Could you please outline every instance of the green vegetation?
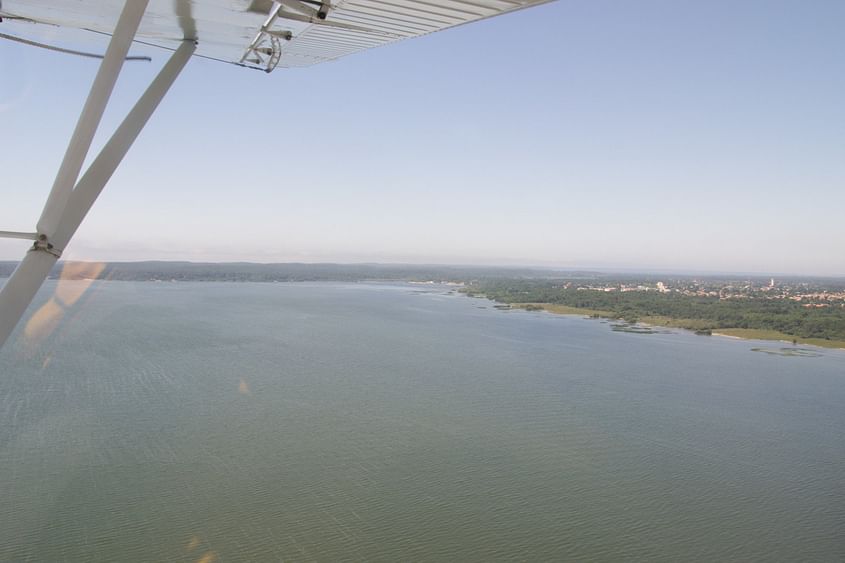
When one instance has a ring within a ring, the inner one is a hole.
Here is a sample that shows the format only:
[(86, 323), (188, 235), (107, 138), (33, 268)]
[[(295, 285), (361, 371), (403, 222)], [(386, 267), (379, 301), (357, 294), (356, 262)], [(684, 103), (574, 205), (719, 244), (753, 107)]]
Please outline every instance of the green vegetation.
[(813, 338), (796, 337), (779, 331), (760, 329), (728, 328), (717, 330), (716, 334), (726, 336), (748, 339), (769, 340), (792, 341), (793, 344), (807, 344), (821, 347), (836, 348), (845, 348), (845, 339), (835, 339)]
[(716, 333), (739, 337), (784, 340), (829, 347), (845, 347), (845, 310), (842, 306), (820, 307), (805, 307), (800, 303), (786, 299), (745, 298), (723, 299), (716, 297), (640, 291), (612, 291), (582, 290), (549, 280), (526, 280), (501, 279), (477, 282), (467, 289), (469, 293), (482, 294), (495, 301), (523, 308), (542, 308), (549, 311), (567, 314), (581, 314), (621, 319), (629, 323), (640, 323), (689, 329), (701, 334)]

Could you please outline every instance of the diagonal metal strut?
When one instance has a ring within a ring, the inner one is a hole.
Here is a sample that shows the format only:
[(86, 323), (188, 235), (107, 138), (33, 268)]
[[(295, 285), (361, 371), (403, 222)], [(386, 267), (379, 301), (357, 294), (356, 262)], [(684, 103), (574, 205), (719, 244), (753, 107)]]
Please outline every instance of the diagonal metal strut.
[[(196, 49), (196, 40), (186, 39), (174, 53), (114, 133), (82, 177), (63, 199), (60, 211), (53, 215), (47, 213), (47, 205), (42, 218), (47, 215), (53, 223), (49, 239), (39, 225), (38, 239), (0, 291), (0, 347), (5, 343), (63, 250), (68, 243), (115, 170), (145, 125)], [(90, 144), (89, 139), (82, 154), (83, 161)], [(128, 0), (127, 5), (134, 4), (136, 0)], [(137, 25), (136, 21), (132, 31), (133, 37)]]
[(37, 231), (48, 238), (52, 236), (79, 174), (131, 44), (146, 8), (149, 0), (127, 0), (122, 11), (81, 113), (42, 213), (37, 223)]

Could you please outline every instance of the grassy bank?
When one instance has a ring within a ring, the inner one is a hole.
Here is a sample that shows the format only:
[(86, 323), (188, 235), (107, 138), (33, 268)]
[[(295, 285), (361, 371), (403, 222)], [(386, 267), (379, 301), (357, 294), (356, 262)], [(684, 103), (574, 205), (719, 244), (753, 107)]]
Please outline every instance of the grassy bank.
[(561, 314), (585, 316), (592, 316), (608, 318), (616, 318), (612, 312), (585, 308), (581, 308), (564, 305), (543, 303), (511, 303), (510, 306), (515, 309), (538, 310), (543, 310), (557, 314)]
[(799, 344), (810, 345), (828, 348), (845, 348), (845, 340), (831, 340), (815, 338), (806, 338), (796, 337), (774, 330), (733, 328), (725, 328), (714, 331), (714, 334), (741, 338), (745, 339), (774, 340), (792, 342), (794, 341)]

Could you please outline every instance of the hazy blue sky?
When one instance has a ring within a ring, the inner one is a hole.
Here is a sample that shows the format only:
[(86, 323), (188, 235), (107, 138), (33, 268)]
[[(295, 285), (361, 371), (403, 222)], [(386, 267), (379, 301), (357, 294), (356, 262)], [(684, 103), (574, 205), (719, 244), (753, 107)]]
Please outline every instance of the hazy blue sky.
[[(587, 267), (845, 274), (845, 1), (562, 1), (378, 49), (307, 69), (279, 70), (269, 75), (205, 60), (193, 60), (146, 128), (65, 254), (72, 258), (102, 260), (152, 259), (526, 264)], [(32, 230), (56, 172), (98, 62), (0, 42), (0, 228)], [(153, 63), (127, 64), (97, 141), (104, 141), (167, 57), (155, 51)], [(2, 241), (0, 259), (19, 259), (27, 243)]]

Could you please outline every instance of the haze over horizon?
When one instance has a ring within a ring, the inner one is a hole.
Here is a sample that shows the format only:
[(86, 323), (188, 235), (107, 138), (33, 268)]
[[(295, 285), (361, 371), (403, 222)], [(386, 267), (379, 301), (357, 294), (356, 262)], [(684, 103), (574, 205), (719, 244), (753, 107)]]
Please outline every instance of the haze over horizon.
[[(587, 3), (558, 2), (308, 68), (263, 74), (200, 59), (192, 61), (141, 135), (64, 255), (68, 259), (107, 261), (150, 260), (452, 264), (844, 276), (845, 146), (845, 39), (840, 30), (845, 8), (841, 2), (673, 3), (653, 0), (635, 4), (602, 1)], [(7, 134), (0, 136), (0, 164), (4, 173), (0, 229), (32, 231), (97, 68), (97, 62), (0, 41), (0, 114)], [(91, 152), (95, 154), (165, 59), (163, 52), (149, 51), (154, 63), (127, 64)], [(0, 260), (19, 260), (29, 243), (0, 240)]]
[[(440, 269), (444, 272), (464, 269), (477, 269), (481, 271), (501, 271), (503, 275), (514, 275), (518, 272), (548, 272), (563, 276), (576, 273), (593, 273), (603, 275), (635, 276), (640, 275), (647, 277), (662, 276), (673, 276), (692, 277), (699, 276), (715, 278), (725, 276), (730, 278), (747, 277), (782, 280), (784, 278), (845, 280), (845, 275), (808, 274), (789, 272), (767, 271), (738, 271), (635, 267), (594, 265), (590, 266), (523, 263), (518, 261), (493, 263), (482, 262), (472, 263), (467, 262), (337, 261), (296, 261), (264, 262), (244, 260), (211, 261), (207, 260), (161, 259), (154, 258), (143, 260), (79, 260), (71, 259), (66, 261), (75, 264), (84, 263), (89, 264), (112, 265), (125, 264), (129, 265), (160, 264), (172, 267), (179, 264), (220, 266), (230, 268), (237, 265), (254, 266), (268, 266), (337, 267), (353, 269), (360, 267), (386, 268), (390, 271), (407, 268), (409, 272)], [(11, 273), (11, 269), (1, 267), (5, 264), (14, 264), (19, 260), (0, 260), (0, 280)], [(58, 261), (54, 275), (59, 275), (65, 261)], [(75, 269), (72, 275), (77, 275)]]

